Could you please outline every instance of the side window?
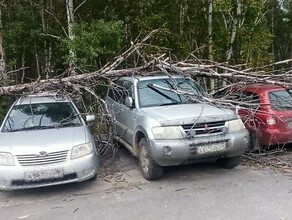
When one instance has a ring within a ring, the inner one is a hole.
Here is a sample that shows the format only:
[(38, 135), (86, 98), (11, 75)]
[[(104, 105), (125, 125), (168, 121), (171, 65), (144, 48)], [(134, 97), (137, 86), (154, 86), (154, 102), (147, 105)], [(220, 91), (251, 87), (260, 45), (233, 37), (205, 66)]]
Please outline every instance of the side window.
[(229, 88), (225, 88), (227, 89), (220, 90), (218, 91), (213, 94), (213, 98), (217, 99), (222, 98), (224, 98), (228, 100), (233, 100), (234, 102), (239, 101), (241, 94), (242, 96), (242, 91), (240, 90), (236, 91)]
[(123, 98), (123, 90), (122, 88), (118, 86), (116, 86), (112, 87), (109, 91), (108, 96), (115, 101), (121, 103)]
[(134, 86), (132, 82), (126, 81), (118, 81), (115, 86), (110, 89), (108, 95), (110, 98), (119, 103), (124, 104), (125, 102), (126, 97), (130, 96), (131, 97), (134, 99)]
[(259, 109), (260, 105), (260, 103), (259, 96), (257, 94), (250, 92), (243, 92), (240, 98), (240, 102), (242, 102), (242, 106), (248, 108), (255, 109)]
[(122, 85), (121, 86), (123, 89), (123, 95), (121, 104), (125, 104), (125, 101), (126, 97), (132, 97), (134, 100), (134, 86), (132, 82), (128, 81), (123, 81)]
[(281, 90), (277, 91), (272, 91), (268, 93), (269, 98), (270, 102), (272, 108), (278, 110), (291, 110), (292, 108), (292, 102), (291, 91), (287, 90)]
[(226, 89), (221, 89), (217, 91), (213, 94), (212, 95), (213, 98), (218, 99), (226, 97), (230, 92), (229, 91), (227, 87), (227, 89), (225, 88)]
[(221, 99), (221, 101), (228, 103), (229, 103), (236, 106), (240, 106), (244, 107), (241, 102), (241, 98), (243, 91), (239, 90), (237, 90), (230, 88), (226, 88), (222, 90), (220, 90), (218, 91), (213, 94), (213, 98), (216, 99)]

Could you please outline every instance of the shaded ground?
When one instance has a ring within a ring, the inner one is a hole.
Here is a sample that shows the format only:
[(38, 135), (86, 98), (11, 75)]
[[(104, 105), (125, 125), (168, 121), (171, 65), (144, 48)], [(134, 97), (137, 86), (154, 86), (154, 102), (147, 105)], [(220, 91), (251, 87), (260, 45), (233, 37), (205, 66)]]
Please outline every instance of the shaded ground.
[(276, 150), (272, 150), (259, 153), (245, 153), (243, 157), (242, 162), (241, 164), (247, 166), (255, 168), (266, 169), (270, 169), (273, 171), (285, 173), (290, 174), (292, 174), (292, 144), (288, 144), (283, 150), (283, 151)]
[[(149, 182), (142, 177), (139, 170), (137, 160), (124, 148), (120, 148), (114, 157), (110, 156), (102, 157), (99, 178), (93, 181), (27, 190), (8, 192), (0, 192), (0, 205), (1, 219), (62, 219), (66, 218), (75, 219), (168, 219), (225, 219), (276, 220), (287, 220), (292, 219), (291, 201), (292, 197), (292, 175), (288, 171), (283, 175), (282, 171), (272, 169), (244, 159), (241, 165), (232, 170), (220, 169), (211, 163), (172, 167), (167, 168), (162, 180)], [(291, 159), (291, 154), (286, 154), (285, 158)]]
[[(259, 169), (269, 169), (275, 172), (279, 172), (283, 173), (292, 174), (292, 143), (284, 147), (281, 151), (275, 149), (273, 150), (263, 151), (260, 153), (257, 152), (253, 153), (244, 153), (242, 160), (241, 165)], [(102, 156), (100, 166), (101, 164), (101, 171), (100, 177), (106, 176), (115, 172), (119, 172), (126, 171), (139, 167), (138, 160), (131, 155), (124, 147), (119, 145), (115, 150), (114, 154), (109, 153), (106, 155)], [(166, 168), (166, 173), (168, 169), (173, 169), (173, 167), (169, 168)]]

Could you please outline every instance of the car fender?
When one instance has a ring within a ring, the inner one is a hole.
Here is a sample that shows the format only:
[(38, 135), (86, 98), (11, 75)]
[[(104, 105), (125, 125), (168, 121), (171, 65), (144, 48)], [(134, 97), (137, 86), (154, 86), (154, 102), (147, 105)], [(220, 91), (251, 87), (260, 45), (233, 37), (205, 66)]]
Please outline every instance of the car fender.
[(148, 133), (147, 133), (145, 128), (143, 126), (139, 125), (138, 125), (135, 130), (135, 134), (134, 147), (133, 145), (134, 149), (135, 155), (138, 155), (138, 148), (139, 142), (142, 137), (144, 137), (148, 140), (149, 138)]

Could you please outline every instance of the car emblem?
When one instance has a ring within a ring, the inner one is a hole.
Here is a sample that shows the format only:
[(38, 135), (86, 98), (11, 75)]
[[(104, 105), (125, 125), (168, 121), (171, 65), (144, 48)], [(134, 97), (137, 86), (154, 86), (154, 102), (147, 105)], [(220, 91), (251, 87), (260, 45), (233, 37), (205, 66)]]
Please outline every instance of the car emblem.
[(204, 125), (204, 130), (206, 133), (209, 132), (210, 129), (209, 128), (207, 124)]
[(39, 157), (43, 157), (48, 156), (48, 153), (44, 151), (40, 151), (42, 152), (38, 152), (40, 153), (36, 155)]

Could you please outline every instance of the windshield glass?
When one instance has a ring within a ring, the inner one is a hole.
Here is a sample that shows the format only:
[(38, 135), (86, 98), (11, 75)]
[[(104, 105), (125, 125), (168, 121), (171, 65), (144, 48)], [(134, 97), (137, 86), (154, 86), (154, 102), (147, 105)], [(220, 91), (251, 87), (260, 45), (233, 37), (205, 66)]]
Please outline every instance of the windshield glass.
[(191, 80), (187, 78), (169, 78), (165, 79), (159, 79), (147, 80), (138, 82), (138, 89), (139, 103), (140, 107), (148, 107), (168, 105), (183, 104), (195, 102), (203, 97), (205, 97), (205, 93), (200, 86), (195, 83)]
[(43, 129), (60, 127), (69, 126), (76, 126), (81, 125), (81, 121), (79, 117), (74, 109), (69, 102), (65, 102), (61, 103), (44, 103), (30, 104), (18, 105), (14, 106), (5, 122), (4, 126), (2, 131), (6, 132), (10, 132), (24, 130)]
[(282, 91), (277, 91), (269, 92), (269, 97), (271, 105), (271, 108), (278, 110), (291, 110), (292, 108), (292, 99), (291, 92), (290, 92), (287, 90), (280, 90)]

